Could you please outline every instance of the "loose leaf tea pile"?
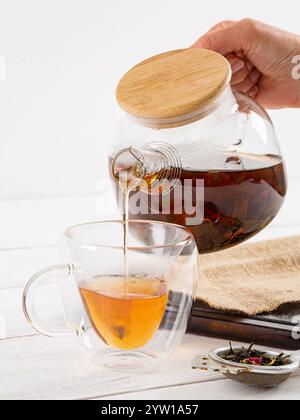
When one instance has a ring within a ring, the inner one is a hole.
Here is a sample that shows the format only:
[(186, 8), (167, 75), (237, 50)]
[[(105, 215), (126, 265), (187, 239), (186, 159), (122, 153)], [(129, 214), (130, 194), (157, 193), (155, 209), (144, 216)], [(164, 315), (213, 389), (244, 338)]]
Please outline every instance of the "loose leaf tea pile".
[(224, 360), (236, 363), (255, 366), (276, 367), (285, 365), (290, 356), (291, 355), (286, 355), (282, 353), (277, 356), (273, 356), (266, 352), (262, 352), (252, 348), (255, 346), (252, 343), (248, 349), (243, 348), (237, 350), (233, 350), (231, 342), (230, 344), (230, 349), (227, 354), (223, 358)]

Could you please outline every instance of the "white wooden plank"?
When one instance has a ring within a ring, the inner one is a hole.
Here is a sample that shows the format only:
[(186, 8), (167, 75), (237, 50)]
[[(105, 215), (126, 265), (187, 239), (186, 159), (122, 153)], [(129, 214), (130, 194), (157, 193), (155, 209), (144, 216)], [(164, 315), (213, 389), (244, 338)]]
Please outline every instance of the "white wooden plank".
[(216, 347), (224, 345), (225, 341), (187, 335), (184, 340), (176, 355), (158, 371), (144, 375), (123, 375), (116, 373), (104, 372), (84, 360), (76, 348), (73, 338), (67, 336), (59, 339), (50, 339), (40, 336), (25, 338), (11, 339), (0, 341), (0, 358), (6, 362), (0, 365), (0, 399), (22, 400), (55, 399), (86, 399), (106, 397), (112, 395), (151, 389), (203, 382), (209, 380), (217, 380), (221, 377), (217, 374), (205, 373), (191, 369), (191, 361), (198, 353), (202, 354)]
[[(53, 245), (58, 243), (61, 234), (65, 228), (71, 225), (84, 222), (102, 219), (113, 218), (118, 218), (118, 212), (116, 208), (113, 194), (108, 191), (103, 194), (95, 195), (45, 198), (27, 200), (5, 201), (1, 201), (0, 206), (0, 249), (7, 248), (26, 247), (44, 245)], [(294, 181), (290, 183), (288, 196), (281, 212), (272, 224), (271, 227), (290, 227), (294, 225), (300, 225), (300, 213), (298, 210), (298, 196), (300, 189), (300, 181)]]
[(6, 288), (10, 288), (23, 287), (32, 275), (38, 271), (50, 265), (58, 264), (58, 248), (54, 246), (52, 247), (48, 247), (34, 248), (0, 251), (0, 290)]
[(22, 293), (22, 289), (9, 289), (5, 290), (0, 290), (0, 314), (1, 322), (0, 339), (3, 339), (11, 337), (16, 337), (28, 335), (29, 336), (36, 334), (33, 329), (29, 326), (24, 317), (22, 310), (21, 299)]
[[(0, 338), (4, 339), (8, 338), (37, 335), (37, 334), (29, 325), (24, 316), (22, 306), (22, 302), (23, 288), (18, 288), (16, 289), (4, 289), (0, 290), (0, 309), (1, 325)], [(37, 312), (46, 325), (53, 326), (64, 329), (66, 328), (65, 320), (63, 310), (63, 302), (61, 294), (61, 290), (59, 286), (55, 284), (50, 284), (42, 287), (37, 291), (36, 298)]]
[(182, 386), (172, 387), (127, 394), (105, 398), (107, 400), (113, 399), (114, 400), (155, 400), (159, 401), (166, 400), (190, 400), (194, 401), (201, 400), (300, 400), (300, 376), (290, 378), (292, 379), (277, 388), (271, 389), (261, 389), (253, 387), (249, 387), (229, 380), (208, 381), (204, 383), (200, 383)]
[[(24, 287), (30, 277), (41, 269), (58, 263), (58, 251), (56, 246), (53, 247), (21, 249), (0, 252), (0, 312), (2, 331), (4, 322), (5, 326), (5, 333), (3, 330), (0, 337), (17, 337), (25, 335), (33, 335), (36, 333), (27, 323), (23, 314), (22, 305), (22, 296)], [(63, 324), (62, 302), (59, 287), (54, 284), (40, 288), (38, 296), (39, 306), (43, 318), (50, 323), (59, 321), (59, 325)]]
[[(49, 265), (58, 263), (58, 253), (56, 247), (39, 248), (22, 249), (0, 252), (0, 315), (3, 323), (4, 318), (7, 327), (6, 334), (9, 337), (16, 337), (35, 334), (25, 321), (22, 311), (21, 301), (23, 289), (25, 284), (32, 275), (39, 270)], [(56, 317), (62, 319), (62, 315), (59, 305), (61, 302), (57, 287), (53, 286), (53, 288), (42, 291), (40, 295), (41, 309), (44, 316), (49, 322), (56, 321)], [(267, 239), (300, 233), (300, 225), (292, 228), (272, 228), (268, 229), (254, 240)]]
[(0, 249), (7, 248), (25, 247), (57, 244), (63, 231), (68, 227), (72, 225), (102, 219), (115, 218), (117, 213), (114, 203), (114, 199), (112, 194), (106, 193), (106, 194), (79, 196), (55, 197), (26, 200), (4, 201), (0, 201)]
[[(23, 287), (29, 278), (32, 275), (39, 270), (50, 265), (57, 264), (59, 261), (59, 253), (58, 246), (54, 245), (55, 246), (36, 248), (15, 249), (4, 251), (0, 251), (0, 289), (5, 288)], [(257, 236), (251, 240), (255, 241), (278, 238), (285, 236), (300, 234), (300, 222), (299, 225), (288, 227), (279, 227), (273, 226), (268, 228)]]
[[(22, 305), (22, 296), (24, 287), (31, 276), (41, 269), (58, 262), (58, 256), (57, 247), (41, 247), (43, 248), (20, 249), (0, 252), (0, 313), (1, 325), (0, 338), (9, 337), (16, 337), (28, 335), (35, 335), (35, 332), (27, 323), (23, 314)], [(46, 286), (40, 289), (38, 297), (40, 310), (43, 317), (46, 321), (54, 322), (56, 326), (59, 317), (59, 325), (63, 324), (62, 303), (59, 288), (55, 285), (51, 286)]]
[[(71, 209), (86, 208), (93, 203), (95, 204), (95, 198), (87, 197), (80, 197), (78, 198), (64, 198), (52, 200), (42, 200), (42, 203), (37, 200), (38, 204), (36, 210), (34, 202), (23, 202), (25, 203), (32, 218), (28, 217), (27, 221), (18, 222), (20, 230), (17, 226), (10, 231), (14, 214), (12, 203), (11, 202), (6, 211), (11, 210), (9, 219), (4, 224), (1, 216), (3, 214), (1, 205), (0, 216), (1, 235), (0, 238), (0, 288), (7, 287), (14, 287), (23, 286), (29, 277), (38, 270), (48, 265), (56, 264), (58, 261), (58, 251), (56, 247), (61, 233), (65, 226), (80, 220), (77, 216), (72, 213)], [(289, 226), (290, 219), (281, 216), (282, 225), (278, 219), (269, 227), (251, 240), (254, 241), (276, 238), (291, 235), (300, 234), (300, 219), (296, 225), (296, 217)], [(51, 215), (51, 223), (47, 223), (47, 216), (39, 217), (37, 216), (43, 206), (43, 215)], [(63, 208), (63, 212), (55, 215), (54, 207)], [(53, 246), (47, 247), (39, 247), (46, 243), (53, 243)], [(25, 246), (25, 249), (14, 249), (15, 246)], [(38, 245), (35, 249), (28, 248), (28, 245)], [(5, 248), (6, 252), (1, 252), (1, 248)], [(84, 218), (83, 213), (81, 220), (89, 220)], [(294, 209), (298, 209), (295, 204)]]

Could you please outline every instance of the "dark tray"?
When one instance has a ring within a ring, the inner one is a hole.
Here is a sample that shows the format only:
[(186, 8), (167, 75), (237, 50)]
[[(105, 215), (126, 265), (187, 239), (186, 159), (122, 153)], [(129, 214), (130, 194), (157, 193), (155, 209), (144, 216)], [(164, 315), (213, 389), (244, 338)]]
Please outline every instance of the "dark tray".
[[(235, 313), (230, 313), (212, 309), (208, 307), (203, 303), (197, 302), (193, 308), (189, 324), (189, 332), (197, 334), (226, 339), (230, 340), (269, 346), (289, 350), (300, 350), (300, 303), (284, 305), (276, 312), (255, 317), (248, 317)], [(294, 318), (298, 316), (298, 323)], [(292, 336), (296, 334), (298, 339)]]

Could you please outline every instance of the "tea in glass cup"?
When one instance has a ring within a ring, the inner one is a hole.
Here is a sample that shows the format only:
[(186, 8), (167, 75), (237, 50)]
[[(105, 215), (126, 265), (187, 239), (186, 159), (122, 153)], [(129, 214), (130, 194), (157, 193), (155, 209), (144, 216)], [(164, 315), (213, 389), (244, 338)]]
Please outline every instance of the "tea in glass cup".
[(101, 339), (111, 346), (120, 349), (132, 350), (143, 347), (151, 340), (156, 333), (162, 321), (166, 308), (168, 298), (167, 283), (163, 278), (144, 278), (120, 276), (114, 277), (101, 277), (94, 279), (88, 288), (80, 288), (80, 292), (87, 310), (91, 323)]

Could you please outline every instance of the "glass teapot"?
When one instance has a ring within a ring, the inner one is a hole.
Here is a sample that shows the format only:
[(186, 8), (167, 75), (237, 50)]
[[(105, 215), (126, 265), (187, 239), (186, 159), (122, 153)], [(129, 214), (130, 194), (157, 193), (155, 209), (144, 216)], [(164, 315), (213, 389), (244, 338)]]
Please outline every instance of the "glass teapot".
[(117, 100), (129, 118), (124, 119), (115, 136), (109, 162), (111, 173), (117, 193), (124, 192), (124, 184), (129, 194), (129, 218), (168, 222), (188, 227), (194, 235), (199, 253), (215, 252), (238, 244), (252, 237), (266, 227), (278, 213), (283, 203), (287, 190), (285, 168), (272, 121), (266, 111), (252, 99), (231, 89), (231, 69), (227, 60), (215, 52), (199, 49), (187, 49), (168, 52), (151, 58), (137, 65), (122, 78), (117, 89)]

